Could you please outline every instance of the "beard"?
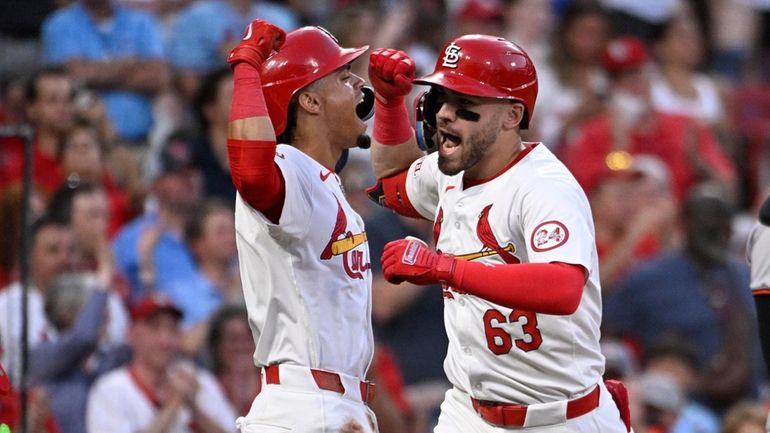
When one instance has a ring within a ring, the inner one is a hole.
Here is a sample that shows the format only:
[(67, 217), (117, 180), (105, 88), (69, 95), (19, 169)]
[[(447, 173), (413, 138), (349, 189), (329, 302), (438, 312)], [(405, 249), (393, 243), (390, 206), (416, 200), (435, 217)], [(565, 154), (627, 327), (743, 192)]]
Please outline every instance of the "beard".
[(461, 144), (463, 147), (459, 161), (453, 161), (449, 158), (439, 154), (438, 163), (439, 170), (446, 175), (452, 176), (457, 174), (474, 166), (486, 156), (488, 150), (497, 139), (500, 131), (500, 114), (496, 113), (476, 132)]

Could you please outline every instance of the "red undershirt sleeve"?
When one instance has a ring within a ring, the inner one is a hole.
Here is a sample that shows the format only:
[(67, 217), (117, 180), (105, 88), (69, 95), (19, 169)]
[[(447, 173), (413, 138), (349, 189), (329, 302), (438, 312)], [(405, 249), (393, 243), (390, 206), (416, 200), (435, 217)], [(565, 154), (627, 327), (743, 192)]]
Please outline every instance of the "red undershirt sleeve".
[(569, 264), (559, 262), (492, 265), (477, 262), (458, 260), (455, 271), (449, 283), (456, 290), (469, 293), (508, 308), (514, 308), (539, 313), (558, 315), (570, 315), (576, 311), (580, 303), (586, 279), (585, 268), (579, 265)]

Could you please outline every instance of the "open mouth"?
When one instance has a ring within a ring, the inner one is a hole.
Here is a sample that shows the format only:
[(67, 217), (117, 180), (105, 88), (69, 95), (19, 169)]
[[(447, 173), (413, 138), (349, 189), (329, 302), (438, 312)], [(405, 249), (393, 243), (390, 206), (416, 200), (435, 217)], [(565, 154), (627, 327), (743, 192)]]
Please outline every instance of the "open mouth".
[(448, 155), (453, 153), (459, 147), (462, 142), (462, 140), (460, 136), (450, 133), (444, 130), (439, 130), (439, 149), (441, 154)]

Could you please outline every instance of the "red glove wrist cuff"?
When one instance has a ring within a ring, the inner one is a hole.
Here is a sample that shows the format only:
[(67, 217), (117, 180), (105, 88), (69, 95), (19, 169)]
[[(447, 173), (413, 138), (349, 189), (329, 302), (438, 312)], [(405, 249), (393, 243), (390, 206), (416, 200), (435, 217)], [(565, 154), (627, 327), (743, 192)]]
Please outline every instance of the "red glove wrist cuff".
[(439, 254), (438, 262), (436, 263), (435, 274), (439, 281), (447, 283), (451, 285), (456, 278), (455, 276), (458, 268), (459, 261), (453, 255), (447, 254)]
[(411, 126), (404, 101), (405, 97), (397, 97), (391, 98), (386, 102), (382, 102), (378, 96), (375, 102), (375, 108), (373, 138), (378, 142), (385, 145), (395, 145), (403, 143), (409, 140), (415, 134)]

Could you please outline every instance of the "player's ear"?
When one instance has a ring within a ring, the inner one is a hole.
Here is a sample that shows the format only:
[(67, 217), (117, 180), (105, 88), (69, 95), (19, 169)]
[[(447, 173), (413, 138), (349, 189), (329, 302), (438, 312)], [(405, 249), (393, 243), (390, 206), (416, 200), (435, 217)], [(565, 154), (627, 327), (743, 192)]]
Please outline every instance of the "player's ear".
[(321, 105), (320, 96), (315, 92), (311, 90), (300, 92), (297, 102), (300, 108), (312, 114), (316, 114), (320, 111)]
[(515, 103), (505, 105), (506, 109), (504, 113), (503, 120), (503, 129), (512, 129), (519, 126), (524, 116), (525, 108), (523, 104), (519, 102), (513, 102)]

